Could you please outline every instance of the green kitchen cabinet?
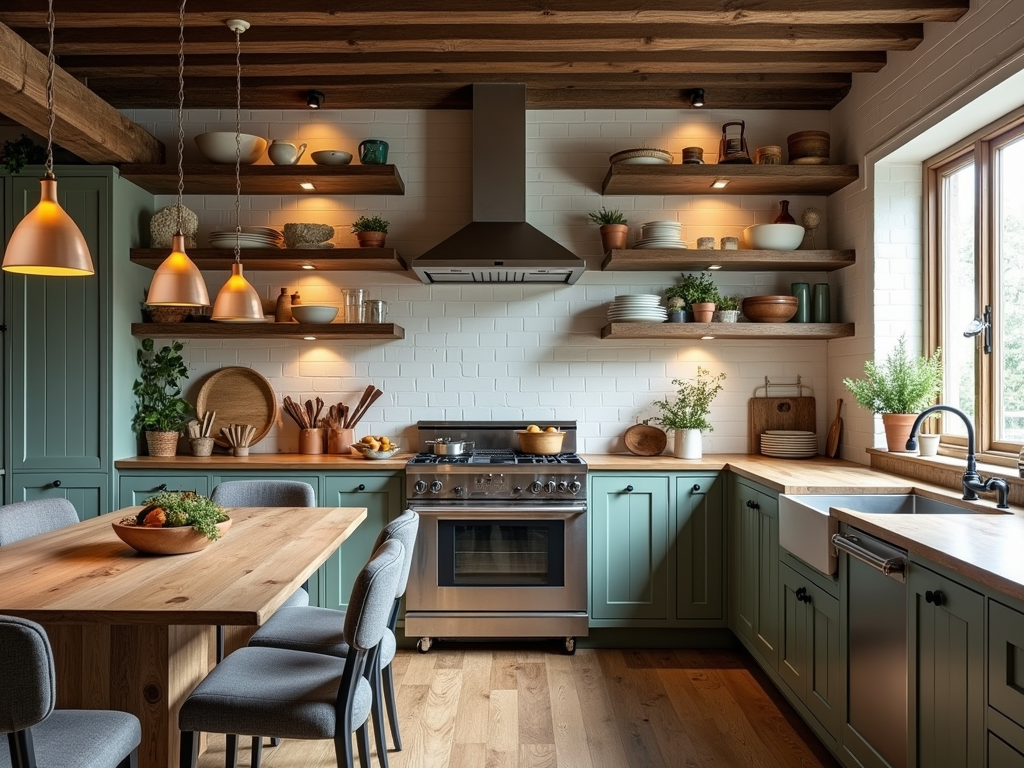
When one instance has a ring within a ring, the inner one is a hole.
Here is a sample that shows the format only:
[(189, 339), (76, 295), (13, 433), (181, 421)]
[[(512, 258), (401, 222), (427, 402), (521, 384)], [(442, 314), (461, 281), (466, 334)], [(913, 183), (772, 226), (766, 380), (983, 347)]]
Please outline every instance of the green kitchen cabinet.
[(670, 476), (651, 473), (603, 473), (591, 477), (588, 515), (591, 543), (591, 624), (599, 626), (660, 626), (669, 619), (670, 527)]
[(110, 511), (108, 476), (102, 473), (69, 472), (21, 472), (12, 474), (11, 491), (7, 496), (8, 503), (53, 498), (64, 498), (72, 503), (82, 520), (95, 517)]
[(729, 501), (729, 544), (730, 626), (750, 650), (759, 656), (770, 669), (775, 670), (778, 664), (779, 600), (778, 576), (779, 564), (778, 523), (778, 498), (774, 491), (734, 476)]
[(675, 477), (674, 511), (675, 591), (675, 617), (680, 620), (724, 618), (724, 595), (723, 484), (716, 474), (699, 474), (687, 473)]
[(833, 738), (838, 736), (840, 720), (839, 709), (845, 688), (840, 660), (840, 610), (838, 598), (820, 587), (815, 579), (802, 566), (779, 563), (779, 600), (778, 675)]
[(316, 599), (319, 606), (344, 610), (356, 576), (371, 556), (374, 543), (382, 528), (401, 514), (405, 503), (405, 491), (402, 472), (378, 472), (329, 474), (325, 479), (323, 499), (320, 503), (325, 506), (367, 507), (367, 518), (329, 559), (321, 567), (316, 586), (318, 593)]
[(984, 764), (986, 732), (985, 717), (985, 599), (983, 595), (924, 566), (912, 559), (907, 580), (909, 604), (909, 658), (910, 765), (919, 768), (971, 768)]
[(994, 709), (988, 709), (987, 755), (986, 768), (1024, 768), (1024, 728), (1013, 722)]
[(119, 507), (142, 505), (150, 497), (159, 492), (189, 490), (208, 497), (211, 491), (209, 475), (202, 474), (189, 474), (168, 471), (157, 474), (142, 475), (122, 473), (119, 478)]
[[(121, 179), (115, 167), (75, 166), (57, 169), (59, 199), (64, 210), (75, 220), (89, 247), (97, 274), (92, 276), (67, 278), (6, 274), (4, 280), (4, 369), (5, 459), (8, 499), (19, 498), (15, 488), (33, 486), (38, 480), (20, 474), (36, 472), (59, 472), (65, 484), (69, 473), (104, 474), (108, 479), (97, 497), (107, 512), (107, 488), (112, 487), (115, 456), (135, 454), (135, 438), (131, 431), (136, 342), (130, 333), (130, 322), (138, 317), (138, 305), (151, 272), (129, 261), (129, 248), (142, 244), (143, 228), (153, 204), (152, 195)], [(18, 223), (38, 203), (42, 169), (26, 168), (20, 176), (0, 178), (5, 188), (3, 217), (6, 240)], [(83, 477), (79, 486), (90, 483)]]

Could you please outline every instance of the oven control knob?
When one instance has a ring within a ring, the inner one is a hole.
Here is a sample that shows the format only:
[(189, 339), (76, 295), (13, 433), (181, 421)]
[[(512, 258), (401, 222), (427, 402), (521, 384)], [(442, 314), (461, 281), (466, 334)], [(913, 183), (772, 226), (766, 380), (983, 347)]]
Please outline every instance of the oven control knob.
[(539, 493), (543, 487), (539, 481), (534, 481), (530, 487), (530, 491), (535, 494)]
[(430, 491), (433, 493), (439, 493), (442, 489), (442, 484), (440, 480), (435, 480), (430, 483)]
[(464, 489), (460, 486), (456, 486), (453, 490), (454, 495), (459, 496), (463, 494)]
[(576, 494), (580, 491), (582, 487), (580, 482), (576, 481), (571, 481), (568, 487), (570, 493)]
[(553, 481), (549, 481), (546, 485), (546, 491), (549, 493), (554, 493), (557, 484)]
[(558, 484), (558, 489), (559, 493), (565, 493), (568, 488), (568, 484), (564, 481), (560, 481)]
[(427, 488), (426, 482), (422, 480), (417, 480), (414, 484), (413, 489), (415, 493), (420, 494), (425, 492)]
[(519, 494), (523, 491), (523, 487), (521, 486), (516, 486), (512, 489), (513, 494)]

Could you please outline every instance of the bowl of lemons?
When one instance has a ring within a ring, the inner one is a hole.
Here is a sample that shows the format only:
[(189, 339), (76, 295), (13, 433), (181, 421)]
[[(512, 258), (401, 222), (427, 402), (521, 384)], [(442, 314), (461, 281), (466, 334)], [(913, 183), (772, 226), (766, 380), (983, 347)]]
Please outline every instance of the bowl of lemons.
[(561, 453), (562, 445), (566, 433), (553, 426), (542, 428), (537, 425), (532, 424), (523, 430), (515, 430), (519, 440), (520, 450), (524, 453), (544, 455), (555, 455)]
[(388, 436), (378, 436), (368, 435), (363, 437), (360, 441), (351, 445), (351, 448), (355, 450), (365, 458), (370, 459), (386, 459), (391, 457), (397, 453), (400, 449), (398, 445), (392, 442)]

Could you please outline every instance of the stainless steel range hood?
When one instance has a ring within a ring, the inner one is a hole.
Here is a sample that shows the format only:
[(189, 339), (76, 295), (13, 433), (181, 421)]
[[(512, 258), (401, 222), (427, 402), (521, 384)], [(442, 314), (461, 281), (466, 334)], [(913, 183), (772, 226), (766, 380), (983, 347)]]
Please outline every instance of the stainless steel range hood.
[(486, 282), (575, 283), (586, 269), (584, 260), (525, 222), (526, 180), (526, 88), (524, 84), (474, 84), (473, 89), (473, 128), (472, 151), (473, 175), (473, 221), (469, 224), (412, 262), (412, 268), (424, 283), (473, 283)]

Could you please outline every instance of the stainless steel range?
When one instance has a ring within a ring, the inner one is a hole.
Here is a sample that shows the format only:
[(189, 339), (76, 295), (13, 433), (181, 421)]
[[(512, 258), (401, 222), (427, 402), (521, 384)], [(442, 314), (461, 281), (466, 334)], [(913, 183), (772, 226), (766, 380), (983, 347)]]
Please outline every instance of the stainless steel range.
[[(518, 422), (418, 422), (420, 452), (406, 467), (408, 507), (421, 515), (419, 536), (406, 598), (405, 632), (410, 636), (419, 636), (418, 649), (428, 652), (435, 638), (495, 638), (564, 637), (566, 652), (574, 652), (576, 637), (588, 634), (587, 583), (586, 463), (576, 454), (576, 422), (537, 422), (540, 427), (554, 426), (565, 432), (561, 454), (551, 456), (520, 453), (515, 430), (528, 426)], [(461, 441), (468, 450), (456, 455), (437, 455), (458, 448)]]

